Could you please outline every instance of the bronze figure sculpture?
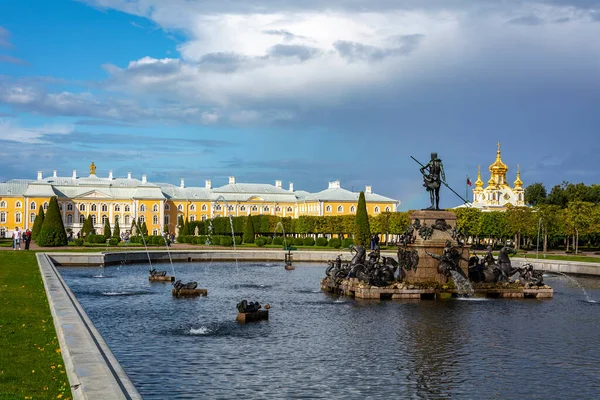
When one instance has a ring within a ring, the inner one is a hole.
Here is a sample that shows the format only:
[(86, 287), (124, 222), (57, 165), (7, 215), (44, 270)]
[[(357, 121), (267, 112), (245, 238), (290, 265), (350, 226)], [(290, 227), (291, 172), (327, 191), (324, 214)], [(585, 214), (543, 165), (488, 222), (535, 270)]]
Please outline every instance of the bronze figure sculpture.
[(423, 175), (424, 183), (423, 185), (430, 194), (431, 206), (427, 209), (432, 209), (439, 210), (439, 193), (442, 182), (445, 182), (445, 174), (442, 162), (438, 157), (436, 152), (431, 153), (431, 159), (427, 164), (420, 168), (420, 171)]

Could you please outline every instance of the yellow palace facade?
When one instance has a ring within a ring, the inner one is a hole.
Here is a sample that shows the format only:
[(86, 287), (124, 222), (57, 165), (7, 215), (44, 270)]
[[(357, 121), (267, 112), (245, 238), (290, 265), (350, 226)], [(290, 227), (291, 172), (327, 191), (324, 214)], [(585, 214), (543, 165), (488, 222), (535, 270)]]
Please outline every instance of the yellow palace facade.
[[(133, 221), (145, 222), (150, 234), (158, 235), (166, 228), (173, 233), (179, 216), (191, 221), (208, 219), (221, 216), (268, 215), (297, 218), (302, 215), (329, 216), (356, 214), (359, 193), (342, 189), (339, 181), (330, 182), (327, 189), (314, 193), (294, 189), (292, 182), (286, 190), (278, 179), (274, 184), (237, 183), (235, 177), (230, 177), (227, 185), (213, 188), (210, 180), (205, 181), (205, 187), (186, 187), (183, 178), (179, 186), (166, 183), (150, 183), (144, 174), (141, 180), (132, 177), (130, 172), (126, 178), (114, 178), (111, 170), (106, 177), (96, 176), (96, 166), (92, 163), (89, 176), (79, 177), (75, 169), (70, 177), (60, 177), (55, 169), (52, 176), (44, 177), (40, 170), (36, 180), (14, 179), (0, 184), (0, 237), (8, 237), (17, 225), (21, 229), (31, 229), (40, 207), (47, 209), (51, 196), (57, 196), (65, 228), (70, 228), (75, 234), (80, 231), (87, 216), (91, 215), (96, 231), (102, 231), (107, 219), (113, 229), (117, 219), (122, 231), (129, 230)], [(384, 212), (396, 212), (399, 201), (373, 193), (368, 185), (365, 192), (368, 214), (375, 215)]]

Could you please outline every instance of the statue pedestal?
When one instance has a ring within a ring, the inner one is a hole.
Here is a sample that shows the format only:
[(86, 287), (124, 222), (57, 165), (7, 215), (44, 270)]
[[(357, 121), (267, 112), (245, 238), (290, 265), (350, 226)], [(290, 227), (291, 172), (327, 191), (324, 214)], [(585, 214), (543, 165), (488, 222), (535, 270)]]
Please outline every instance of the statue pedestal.
[(269, 313), (268, 310), (260, 310), (256, 312), (242, 313), (238, 313), (236, 320), (237, 321), (241, 323), (254, 322), (264, 320), (268, 320)]
[[(428, 255), (426, 252), (441, 255), (448, 239), (454, 245), (458, 245), (457, 241), (452, 238), (451, 231), (456, 225), (456, 215), (451, 212), (443, 210), (419, 210), (411, 213), (410, 217), (413, 226), (418, 218), (421, 227), (430, 228), (434, 226), (441, 227), (445, 225), (446, 229), (433, 228), (429, 237), (423, 237), (416, 229), (414, 233), (416, 237), (415, 242), (407, 246), (408, 250), (416, 249), (419, 257), (419, 261), (417, 270), (406, 271), (406, 280), (410, 282), (419, 283), (434, 283), (443, 284), (447, 282), (448, 278), (438, 272), (438, 268), (440, 261)], [(468, 259), (468, 246), (462, 247), (462, 256)], [(461, 267), (465, 273), (468, 273), (466, 263), (461, 263)]]

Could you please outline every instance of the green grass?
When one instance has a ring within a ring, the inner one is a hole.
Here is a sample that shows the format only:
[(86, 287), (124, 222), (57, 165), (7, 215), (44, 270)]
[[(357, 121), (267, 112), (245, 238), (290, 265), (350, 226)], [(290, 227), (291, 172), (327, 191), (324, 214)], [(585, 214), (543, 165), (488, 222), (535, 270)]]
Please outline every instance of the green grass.
[(0, 399), (17, 399), (40, 398), (44, 399), (71, 398), (70, 388), (47, 299), (34, 252), (16, 251), (0, 251), (0, 260)]
[[(561, 255), (547, 254), (545, 257), (540, 253), (537, 258), (539, 260), (545, 260), (543, 259), (549, 260), (568, 261), (596, 263), (600, 263), (600, 257), (595, 257), (568, 255)], [(535, 260), (537, 255), (533, 254), (518, 254), (517, 257), (525, 258)]]
[(0, 239), (0, 247), (12, 247), (13, 243), (13, 240), (9, 238), (10, 239)]

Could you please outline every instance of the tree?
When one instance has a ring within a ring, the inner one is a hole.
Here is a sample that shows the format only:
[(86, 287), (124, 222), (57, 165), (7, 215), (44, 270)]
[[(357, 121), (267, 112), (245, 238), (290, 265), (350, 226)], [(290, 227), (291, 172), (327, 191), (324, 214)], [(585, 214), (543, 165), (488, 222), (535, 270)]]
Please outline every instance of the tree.
[(525, 198), (525, 203), (532, 206), (536, 206), (541, 204), (545, 204), (547, 199), (547, 194), (545, 186), (541, 183), (537, 182), (526, 187), (524, 192)]
[(37, 244), (42, 247), (65, 246), (68, 244), (68, 240), (60, 212), (58, 202), (56, 196), (52, 196), (49, 203), (48, 212), (44, 219), (42, 226), (37, 237)]
[(246, 218), (245, 227), (244, 225), (243, 242), (246, 243), (254, 243), (255, 235), (254, 229), (251, 216), (249, 214)]
[(39, 210), (38, 215), (35, 220), (32, 229), (32, 240), (36, 240), (42, 226), (45, 216), (43, 207), (39, 207)]
[(592, 225), (592, 215), (593, 205), (592, 203), (576, 200), (568, 203), (566, 210), (566, 217), (567, 227), (573, 235), (573, 244), (576, 255), (578, 252), (579, 235), (587, 233), (587, 229)]
[(93, 223), (91, 214), (90, 216), (89, 214), (88, 216), (85, 220), (82, 229), (82, 236), (87, 236), (94, 231)]
[(478, 238), (481, 233), (481, 215), (482, 213), (480, 209), (473, 207), (466, 207), (464, 208), (459, 208), (454, 210), (457, 217), (457, 229), (461, 231), (467, 237), (472, 237), (478, 243)]
[(534, 218), (537, 217), (539, 218), (536, 225), (541, 227), (543, 238), (543, 253), (547, 253), (548, 241), (549, 237), (553, 237), (560, 234), (563, 230), (562, 226), (564, 225), (564, 214), (559, 206), (550, 204), (546, 204), (544, 205), (540, 205), (537, 209)]
[(104, 234), (105, 238), (107, 238), (107, 239), (111, 237), (111, 229), (110, 224), (108, 218), (106, 218), (103, 234)]
[(148, 231), (147, 226), (145, 221), (145, 219), (143, 223), (142, 223), (140, 228), (141, 232), (142, 235), (146, 236), (148, 235)]
[(120, 229), (118, 217), (115, 221), (115, 225), (112, 236), (113, 237), (117, 238), (120, 242), (121, 235), (120, 237)]
[(183, 215), (179, 215), (178, 217), (177, 226), (177, 231), (179, 236), (183, 235), (183, 231), (184, 223)]
[(514, 236), (515, 246), (516, 251), (520, 249), (521, 242), (521, 238), (523, 234), (527, 236), (532, 233), (532, 228), (537, 227), (532, 219), (532, 210), (528, 207), (509, 207), (506, 213), (508, 224), (508, 228)]
[(547, 198), (547, 203), (557, 205), (561, 208), (565, 208), (568, 202), (567, 197), (565, 192), (566, 188), (569, 184), (568, 182), (564, 182), (560, 185), (555, 185), (550, 192)]
[(188, 219), (186, 216), (185, 220), (181, 234), (187, 236), (191, 235), (190, 228), (190, 224)]
[(359, 197), (356, 216), (355, 220), (354, 235), (354, 243), (357, 245), (368, 246), (371, 236), (370, 228), (367, 210), (366, 205), (365, 196), (363, 191), (361, 191)]

